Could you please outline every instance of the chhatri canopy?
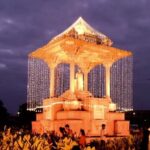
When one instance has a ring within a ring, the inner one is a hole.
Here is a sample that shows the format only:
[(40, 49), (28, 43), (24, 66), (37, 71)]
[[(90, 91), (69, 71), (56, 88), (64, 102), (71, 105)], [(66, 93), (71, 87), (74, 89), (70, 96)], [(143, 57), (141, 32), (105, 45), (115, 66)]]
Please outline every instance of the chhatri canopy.
[(33, 52), (29, 54), (29, 57), (37, 58), (42, 59), (50, 66), (54, 66), (60, 63), (69, 63), (73, 62), (79, 66), (82, 70), (83, 71), (88, 71), (96, 65), (99, 64), (111, 64), (116, 61), (124, 57), (132, 55), (132, 53), (128, 51), (112, 47), (112, 41), (105, 35), (99, 32), (94, 29), (86, 22), (80, 17), (76, 22), (63, 32), (52, 39), (49, 43)]

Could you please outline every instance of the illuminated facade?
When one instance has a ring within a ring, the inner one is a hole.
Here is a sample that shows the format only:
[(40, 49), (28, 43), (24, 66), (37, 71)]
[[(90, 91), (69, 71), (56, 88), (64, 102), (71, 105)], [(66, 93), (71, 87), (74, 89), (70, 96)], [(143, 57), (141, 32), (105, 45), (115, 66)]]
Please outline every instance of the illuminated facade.
[[(54, 130), (58, 131), (59, 127), (66, 123), (70, 124), (74, 131), (79, 131), (80, 128), (84, 128), (89, 135), (99, 135), (98, 130), (101, 130), (100, 125), (105, 124), (107, 125), (107, 134), (110, 135), (118, 134), (123, 135), (129, 135), (129, 122), (125, 120), (124, 113), (118, 112), (116, 110), (132, 110), (132, 52), (112, 47), (112, 41), (108, 37), (94, 29), (80, 17), (75, 23), (62, 33), (55, 37), (47, 44), (29, 54), (28, 73), (28, 109), (37, 111), (41, 109), (44, 111), (37, 115), (36, 121), (32, 122), (32, 131), (42, 133), (50, 130)], [(121, 129), (119, 126), (125, 126)]]
[[(103, 34), (98, 32), (89, 25), (80, 17), (74, 24), (62, 33), (54, 38), (46, 45), (29, 54), (28, 65), (28, 110), (35, 110), (41, 108), (43, 100), (50, 97), (58, 97), (67, 90), (74, 91), (74, 84), (73, 80), (77, 77), (72, 75), (78, 73), (79, 67), (84, 77), (84, 90), (88, 90), (92, 93), (94, 97), (98, 97), (101, 98), (106, 96), (111, 98), (112, 102), (117, 103), (117, 110), (130, 110), (133, 108), (132, 91), (132, 52), (122, 50), (112, 47), (112, 41), (107, 37)], [(74, 68), (73, 72), (70, 71), (71, 67)]]

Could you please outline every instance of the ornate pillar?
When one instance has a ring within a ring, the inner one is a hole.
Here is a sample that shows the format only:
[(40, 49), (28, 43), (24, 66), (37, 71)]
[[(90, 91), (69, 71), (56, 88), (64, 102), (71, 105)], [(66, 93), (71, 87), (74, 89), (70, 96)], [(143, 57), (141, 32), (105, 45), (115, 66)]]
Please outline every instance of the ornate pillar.
[(84, 72), (84, 91), (88, 91), (88, 72)]
[(71, 62), (70, 65), (70, 91), (73, 92), (74, 92), (74, 71), (75, 67), (74, 62)]
[(105, 68), (105, 76), (106, 84), (105, 82), (106, 92), (106, 97), (110, 98), (110, 72), (111, 64), (104, 64)]
[(55, 85), (55, 66), (57, 65), (52, 65), (48, 66), (50, 67), (50, 96), (48, 97), (54, 97)]

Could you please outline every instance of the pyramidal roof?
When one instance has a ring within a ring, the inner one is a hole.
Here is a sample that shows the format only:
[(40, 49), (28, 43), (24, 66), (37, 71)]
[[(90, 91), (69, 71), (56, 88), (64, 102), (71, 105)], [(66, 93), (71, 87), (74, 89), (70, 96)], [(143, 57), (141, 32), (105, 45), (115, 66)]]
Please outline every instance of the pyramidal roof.
[(111, 38), (110, 40), (106, 35), (102, 34), (104, 33), (99, 32), (92, 27), (81, 17), (79, 17), (73, 24), (60, 34), (56, 36), (52, 39), (52, 41), (57, 39), (66, 35), (72, 35), (74, 31), (74, 35), (75, 34), (79, 36), (84, 35), (94, 36), (92, 37), (96, 36), (94, 37), (100, 40), (98, 41), (101, 41), (101, 44), (103, 44), (111, 46), (112, 44)]

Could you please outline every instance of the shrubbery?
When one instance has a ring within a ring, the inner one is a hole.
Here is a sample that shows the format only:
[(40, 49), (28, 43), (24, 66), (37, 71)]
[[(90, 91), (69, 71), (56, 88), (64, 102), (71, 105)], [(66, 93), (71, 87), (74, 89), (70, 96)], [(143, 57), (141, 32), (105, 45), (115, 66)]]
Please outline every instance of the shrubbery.
[[(10, 149), (17, 150), (80, 150), (80, 146), (78, 140), (79, 142), (79, 137), (72, 137), (68, 136), (64, 137), (63, 138), (58, 136), (58, 135), (53, 132), (42, 134), (44, 135), (37, 134), (33, 134), (26, 130), (21, 129), (19, 130), (11, 130), (10, 128), (5, 131), (0, 132), (0, 149), (3, 150), (12, 150)], [(113, 138), (105, 140), (94, 140), (89, 143), (87, 143), (85, 147), (81, 149), (88, 150), (131, 150), (135, 149), (138, 150), (139, 146), (140, 148), (141, 138), (137, 135), (134, 136), (130, 136), (126, 138), (125, 137), (121, 138)]]

